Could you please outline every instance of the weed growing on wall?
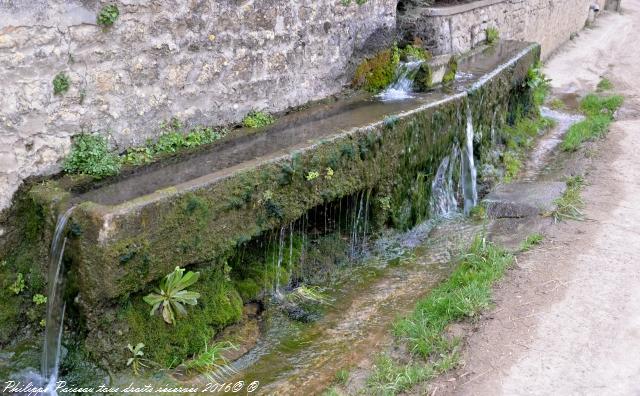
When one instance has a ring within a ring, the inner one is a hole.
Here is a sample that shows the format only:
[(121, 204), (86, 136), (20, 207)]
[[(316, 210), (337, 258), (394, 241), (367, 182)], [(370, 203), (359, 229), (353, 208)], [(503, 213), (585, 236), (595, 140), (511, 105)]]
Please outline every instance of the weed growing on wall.
[(117, 155), (109, 150), (107, 142), (103, 136), (88, 134), (80, 134), (74, 138), (74, 140), (71, 152), (64, 162), (63, 167), (64, 171), (68, 173), (85, 174), (93, 176), (97, 179), (117, 174), (120, 169), (120, 160)]
[(261, 128), (274, 123), (276, 119), (271, 115), (265, 112), (261, 111), (251, 111), (242, 121), (243, 126), (249, 128)]
[(485, 29), (485, 33), (486, 39), (487, 44), (492, 45), (498, 42), (499, 40), (499, 32), (496, 28), (492, 27), (490, 27)]
[(67, 92), (70, 86), (70, 82), (68, 76), (63, 72), (59, 72), (54, 78), (52, 82), (55, 95), (59, 95), (64, 93)]
[(100, 11), (97, 16), (97, 24), (105, 27), (109, 27), (113, 25), (119, 16), (119, 10), (117, 6), (113, 4), (111, 4), (103, 7)]

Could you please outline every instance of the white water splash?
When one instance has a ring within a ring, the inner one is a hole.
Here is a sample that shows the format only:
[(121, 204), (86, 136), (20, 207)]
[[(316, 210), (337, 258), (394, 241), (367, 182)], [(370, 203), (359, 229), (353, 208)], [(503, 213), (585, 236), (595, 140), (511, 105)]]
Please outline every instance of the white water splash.
[(457, 202), (455, 194), (454, 182), (453, 177), (456, 166), (456, 161), (460, 154), (460, 151), (456, 144), (452, 149), (451, 154), (442, 160), (438, 168), (435, 176), (432, 182), (430, 209), (432, 218), (448, 218), (457, 212)]
[(396, 81), (379, 94), (377, 96), (383, 101), (394, 101), (408, 99), (413, 97), (413, 81), (419, 67), (422, 63), (422, 61), (412, 61), (414, 62), (399, 63)]

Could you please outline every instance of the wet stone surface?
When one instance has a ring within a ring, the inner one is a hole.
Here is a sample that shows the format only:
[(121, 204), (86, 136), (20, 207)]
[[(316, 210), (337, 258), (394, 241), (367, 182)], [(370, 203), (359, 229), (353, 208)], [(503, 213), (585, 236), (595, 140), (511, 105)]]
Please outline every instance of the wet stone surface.
[(563, 182), (523, 182), (519, 183), (513, 183), (499, 186), (486, 197), (483, 201), (487, 209), (488, 216), (492, 218), (517, 218), (535, 216), (553, 210), (554, 206), (554, 201), (564, 193), (567, 185)]

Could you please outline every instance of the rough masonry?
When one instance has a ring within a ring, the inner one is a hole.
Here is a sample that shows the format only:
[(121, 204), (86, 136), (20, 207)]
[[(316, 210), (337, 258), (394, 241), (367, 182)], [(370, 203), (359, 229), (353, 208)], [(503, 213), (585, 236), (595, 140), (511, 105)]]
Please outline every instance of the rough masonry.
[[(17, 0), (0, 3), (0, 68), (2, 79), (0, 86), (0, 210), (6, 207), (22, 180), (29, 176), (57, 172), (60, 168), (60, 161), (69, 150), (72, 136), (82, 131), (98, 132), (107, 136), (114, 147), (122, 149), (158, 135), (160, 122), (176, 117), (189, 124), (219, 125), (239, 121), (251, 110), (279, 111), (339, 92), (350, 79), (354, 64), (365, 55), (391, 43), (395, 33), (396, 0), (369, 0), (360, 6), (354, 1), (347, 5), (338, 0), (162, 0), (145, 1), (49, 0)], [(96, 24), (97, 15), (106, 4), (117, 4), (120, 16), (112, 27), (104, 28)], [(70, 90), (62, 95), (54, 95), (52, 81), (60, 71), (70, 77)]]

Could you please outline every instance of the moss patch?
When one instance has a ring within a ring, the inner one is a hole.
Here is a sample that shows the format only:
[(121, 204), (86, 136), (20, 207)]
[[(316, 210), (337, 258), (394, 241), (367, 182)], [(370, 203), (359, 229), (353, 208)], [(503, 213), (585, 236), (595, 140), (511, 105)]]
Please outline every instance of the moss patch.
[(354, 87), (364, 89), (371, 92), (377, 92), (382, 90), (388, 86), (394, 79), (397, 66), (400, 60), (400, 53), (396, 46), (393, 48), (381, 51), (371, 58), (365, 60), (357, 67), (353, 81)]
[(190, 290), (197, 292), (201, 295), (197, 305), (189, 308), (187, 316), (178, 318), (175, 325), (166, 324), (159, 315), (149, 317), (150, 307), (142, 299), (142, 295), (133, 296), (128, 304), (119, 311), (118, 316), (126, 321), (129, 330), (119, 343), (125, 348), (127, 343), (133, 344), (141, 342), (146, 345), (145, 356), (164, 367), (174, 367), (184, 360), (200, 351), (206, 343), (210, 342), (217, 332), (226, 326), (239, 320), (242, 312), (242, 300), (225, 274), (222, 268), (206, 267), (200, 270), (202, 276), (197, 283), (191, 286)]

